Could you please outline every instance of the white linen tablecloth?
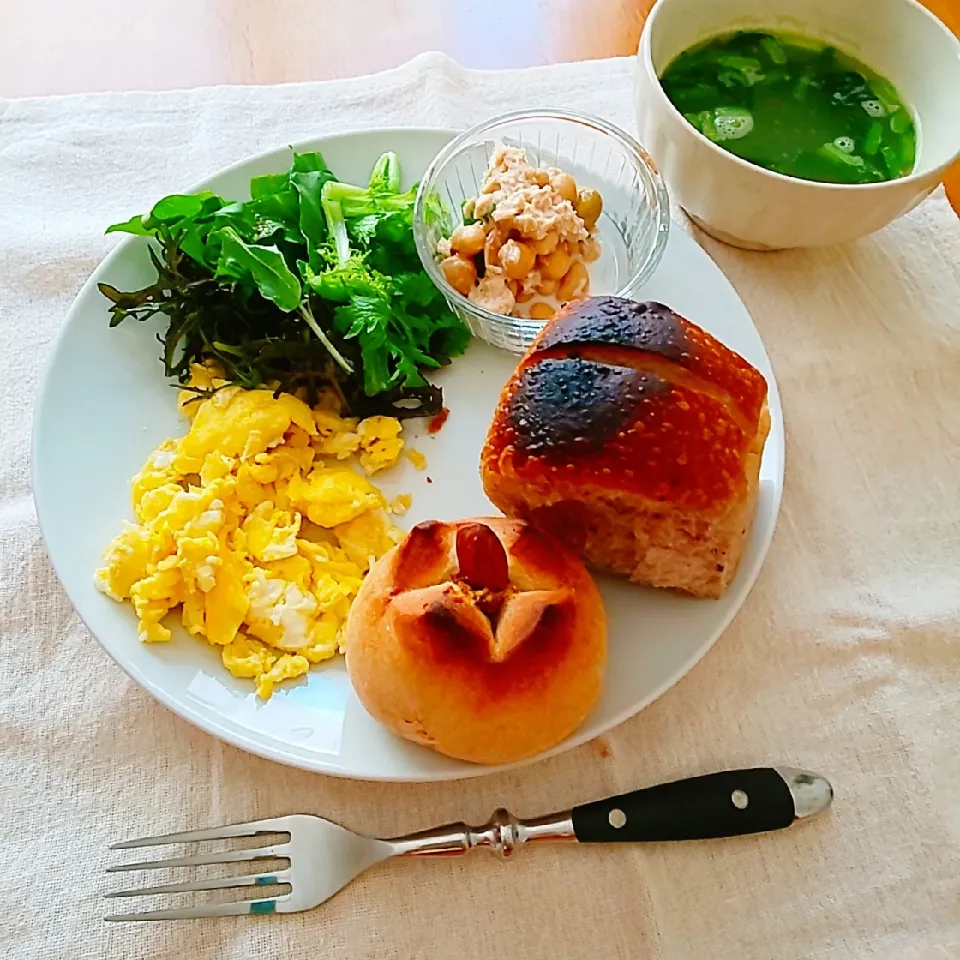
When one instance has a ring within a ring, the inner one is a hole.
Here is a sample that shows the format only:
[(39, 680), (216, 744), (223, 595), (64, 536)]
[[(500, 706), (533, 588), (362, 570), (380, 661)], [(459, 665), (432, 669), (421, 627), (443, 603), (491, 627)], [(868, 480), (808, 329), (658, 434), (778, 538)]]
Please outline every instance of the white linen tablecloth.
[[(0, 322), (3, 414), (0, 429), (0, 731), (0, 949), (6, 958), (447, 958), (598, 958), (782, 960), (944, 960), (960, 957), (960, 227), (940, 192), (895, 225), (856, 244), (808, 252), (744, 253), (698, 237), (731, 279), (754, 316), (777, 371), (785, 409), (788, 448), (784, 508), (768, 561), (745, 607), (712, 651), (675, 689), (601, 741), (516, 772), (448, 785), (378, 785), (325, 778), (259, 760), (190, 727), (134, 686), (86, 632), (58, 586), (37, 527), (30, 489), (31, 413), (43, 365), (76, 291), (115, 241), (103, 227), (254, 152), (321, 134), (372, 125), (464, 125), (509, 108), (555, 105), (594, 112), (633, 130), (632, 61), (614, 60), (499, 73), (469, 71), (440, 55), (425, 55), (388, 74), (331, 83), (0, 101)], [(536, 849), (505, 864), (483, 854), (447, 861), (394, 862), (372, 870), (320, 910), (284, 917), (127, 926), (104, 925), (106, 843), (125, 836), (301, 811), (317, 812), (373, 834), (392, 834), (460, 818), (480, 822), (499, 804), (529, 816), (614, 792), (719, 768), (787, 761), (828, 773), (838, 790), (834, 809), (816, 823), (757, 838), (677, 845)]]

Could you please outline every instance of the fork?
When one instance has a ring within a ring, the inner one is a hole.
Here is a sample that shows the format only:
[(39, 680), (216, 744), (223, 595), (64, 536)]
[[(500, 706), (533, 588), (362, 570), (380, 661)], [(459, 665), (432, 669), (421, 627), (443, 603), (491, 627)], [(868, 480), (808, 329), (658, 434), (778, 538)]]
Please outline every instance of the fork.
[(276, 896), (107, 916), (108, 921), (138, 921), (299, 912), (320, 905), (370, 866), (391, 857), (461, 855), (482, 846), (507, 859), (524, 843), (561, 842), (659, 842), (740, 836), (785, 828), (826, 810), (833, 798), (832, 786), (823, 776), (788, 767), (769, 767), (720, 772), (663, 784), (592, 802), (541, 818), (522, 820), (501, 808), (481, 827), (458, 822), (391, 839), (365, 837), (327, 820), (312, 815), (296, 815), (125, 841), (110, 846), (112, 850), (287, 833), (288, 840), (267, 846), (217, 851), (165, 859), (108, 866), (109, 873), (265, 860), (287, 859), (289, 865), (274, 872), (222, 877), (110, 892), (105, 896), (119, 898), (248, 887), (289, 886), (289, 892)]

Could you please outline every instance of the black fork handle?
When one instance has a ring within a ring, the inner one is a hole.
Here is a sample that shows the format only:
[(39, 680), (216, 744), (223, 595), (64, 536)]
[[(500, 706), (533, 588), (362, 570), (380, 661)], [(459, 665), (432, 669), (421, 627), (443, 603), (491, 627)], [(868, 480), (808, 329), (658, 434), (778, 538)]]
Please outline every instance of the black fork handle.
[(833, 799), (833, 789), (826, 779), (816, 774), (785, 767), (769, 767), (726, 771), (658, 785), (575, 807), (572, 812), (573, 829), (578, 840), (584, 843), (677, 841), (739, 836), (787, 828), (795, 822), (815, 815), (828, 807)]

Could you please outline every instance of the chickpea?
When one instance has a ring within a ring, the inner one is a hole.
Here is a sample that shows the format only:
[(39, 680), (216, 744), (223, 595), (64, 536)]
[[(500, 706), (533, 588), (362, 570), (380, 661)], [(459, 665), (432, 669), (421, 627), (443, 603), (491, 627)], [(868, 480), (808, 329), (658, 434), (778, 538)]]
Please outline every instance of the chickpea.
[(484, 247), (484, 260), (486, 268), (499, 268), (500, 264), (499, 259), (499, 253), (504, 241), (504, 237), (500, 232), (496, 226), (493, 226), (486, 236)]
[(555, 312), (553, 308), (547, 303), (538, 302), (531, 305), (529, 309), (529, 315), (531, 319), (547, 321), (553, 318)]
[(573, 262), (571, 255), (565, 246), (558, 246), (554, 252), (546, 256), (540, 258), (540, 268), (542, 276), (548, 279), (559, 280), (565, 276)]
[(600, 256), (601, 251), (599, 242), (595, 237), (591, 236), (585, 240), (580, 242), (579, 248), (582, 259), (588, 263), (596, 261)]
[(529, 274), (534, 265), (536, 255), (532, 247), (526, 244), (510, 239), (501, 247), (498, 255), (500, 263), (506, 276), (511, 279), (522, 280)]
[(450, 243), (453, 251), (467, 257), (471, 257), (483, 251), (486, 235), (482, 223), (475, 223), (467, 225), (461, 225), (454, 230), (450, 237)]
[(578, 196), (576, 183), (574, 179), (570, 174), (563, 172), (559, 172), (553, 176), (551, 181), (552, 185), (562, 198), (569, 201), (570, 203), (575, 204)]
[(557, 247), (559, 240), (558, 234), (554, 233), (550, 233), (542, 239), (535, 242), (534, 245), (537, 254), (544, 256), (551, 254)]
[(583, 221), (588, 230), (592, 230), (601, 215), (603, 207), (602, 198), (598, 191), (590, 188), (580, 189), (575, 204), (575, 208), (577, 213)]
[(532, 289), (524, 290), (516, 280), (512, 282), (517, 285), (518, 289), (515, 293), (515, 301), (518, 303), (527, 303), (533, 298), (534, 292)]
[(557, 289), (557, 298), (562, 302), (566, 302), (583, 297), (587, 292), (589, 285), (589, 276), (585, 264), (580, 261), (576, 261), (571, 266), (567, 273), (560, 282)]
[(558, 280), (543, 278), (535, 287), (536, 292), (541, 295), (549, 297), (555, 294), (558, 284)]
[(448, 284), (455, 290), (465, 296), (469, 294), (477, 280), (476, 267), (472, 261), (458, 256), (451, 256), (440, 262), (440, 267)]

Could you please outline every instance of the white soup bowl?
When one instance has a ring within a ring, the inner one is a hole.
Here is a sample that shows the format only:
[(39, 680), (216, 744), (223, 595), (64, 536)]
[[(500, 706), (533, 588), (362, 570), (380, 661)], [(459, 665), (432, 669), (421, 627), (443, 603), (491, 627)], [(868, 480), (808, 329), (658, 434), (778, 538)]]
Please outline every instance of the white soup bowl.
[[(960, 156), (960, 43), (944, 25), (914, 0), (658, 0), (644, 26), (637, 60), (635, 94), (639, 136), (679, 204), (700, 227), (719, 240), (748, 249), (774, 249), (825, 245), (857, 238), (877, 230), (913, 208), (937, 186), (950, 164)], [(696, 130), (669, 101), (658, 79), (673, 59), (690, 47), (715, 36), (741, 30), (757, 30), (800, 35), (819, 40), (853, 56), (893, 83), (913, 114), (917, 132), (917, 159), (910, 175), (881, 183), (850, 185), (806, 181), (771, 172), (729, 153)]]

